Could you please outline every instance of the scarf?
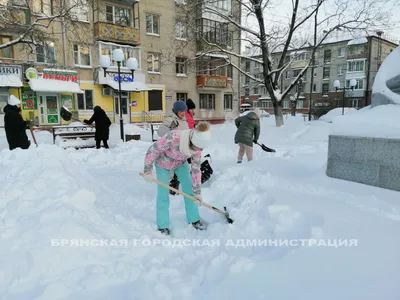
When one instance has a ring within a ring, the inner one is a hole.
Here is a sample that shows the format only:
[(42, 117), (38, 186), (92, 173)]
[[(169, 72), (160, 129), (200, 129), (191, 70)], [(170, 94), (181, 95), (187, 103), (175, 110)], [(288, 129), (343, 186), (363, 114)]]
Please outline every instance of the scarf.
[(193, 130), (187, 129), (183, 130), (181, 130), (180, 135), (180, 144), (179, 151), (185, 155), (185, 156), (189, 157), (193, 155), (194, 151), (190, 149), (189, 143), (190, 145), (190, 139), (192, 131)]

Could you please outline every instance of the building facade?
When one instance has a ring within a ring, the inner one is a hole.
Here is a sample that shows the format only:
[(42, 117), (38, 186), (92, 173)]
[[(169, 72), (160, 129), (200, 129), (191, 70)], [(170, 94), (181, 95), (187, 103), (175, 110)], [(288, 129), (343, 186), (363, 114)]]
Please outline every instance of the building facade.
[[(122, 49), (126, 58), (121, 64), (122, 91), (121, 96), (124, 123), (140, 122), (150, 119), (157, 119), (170, 112), (174, 101), (192, 99), (197, 105), (196, 118), (212, 120), (223, 119), (230, 114), (235, 114), (239, 105), (240, 85), (239, 73), (232, 70), (228, 63), (224, 70), (218, 68), (218, 73), (208, 69), (215, 65), (215, 59), (211, 58), (207, 60), (206, 69), (199, 70), (199, 56), (205, 56), (199, 47), (199, 40), (201, 36), (197, 31), (202, 30), (210, 36), (225, 35), (225, 42), (233, 35), (241, 35), (238, 31), (223, 32), (217, 22), (213, 27), (205, 24), (202, 20), (212, 20), (212, 14), (205, 17), (201, 12), (207, 1), (202, 1), (199, 9), (195, 11), (196, 26), (190, 28), (188, 20), (194, 21), (189, 15), (188, 4), (181, 0), (127, 0), (109, 1), (101, 0), (85, 1), (86, 5), (73, 6), (74, 0), (72, 4), (69, 19), (51, 23), (41, 41), (34, 46), (21, 43), (0, 49), (0, 104), (1, 114), (10, 94), (17, 96), (22, 102), (22, 114), (24, 119), (33, 121), (35, 125), (45, 127), (70, 123), (61, 119), (60, 110), (62, 106), (68, 108), (79, 121), (92, 116), (94, 106), (100, 105), (114, 122), (119, 122), (119, 114), (118, 71), (117, 64), (112, 58), (112, 50)], [(20, 23), (18, 27), (8, 24), (0, 34), (0, 44), (4, 44), (14, 39), (39, 17), (51, 15), (56, 9), (50, 0), (34, 0), (29, 8), (11, 3), (0, 8), (12, 10)], [(100, 66), (99, 61), (101, 55), (109, 55), (112, 63), (106, 74)], [(232, 11), (231, 0), (224, 0), (211, 4), (223, 7), (228, 15)], [(138, 60), (138, 69), (133, 72), (126, 67), (126, 60), (132, 57)], [(230, 50), (239, 52), (240, 45), (232, 46)], [(231, 58), (233, 63), (239, 64), (239, 59)]]
[[(288, 114), (291, 110), (291, 100), (297, 99), (296, 111), (302, 113), (308, 113), (310, 103), (312, 112), (319, 114), (315, 111), (321, 110), (325, 111), (337, 107), (349, 107), (360, 108), (370, 105), (373, 82), (383, 60), (399, 45), (394, 39), (384, 36), (380, 33), (377, 34), (355, 38), (337, 36), (333, 38), (328, 38), (316, 51), (313, 73), (310, 65), (299, 84), (293, 88), (286, 99), (282, 99), (283, 112)], [(243, 86), (241, 99), (242, 105), (247, 103), (249, 107), (261, 107), (273, 114), (272, 103), (264, 85), (258, 83), (246, 76), (242, 76)], [(292, 61), (289, 67), (282, 75), (279, 88), (284, 91), (308, 63), (311, 57), (312, 48), (302, 48), (288, 54), (287, 61)], [(255, 77), (261, 78), (262, 66), (254, 61), (246, 60), (242, 62), (243, 70)], [(333, 81), (338, 80), (341, 88), (350, 86), (350, 81), (353, 77), (357, 83), (353, 90), (336, 91)], [(280, 57), (281, 53), (271, 53), (273, 64)], [(313, 76), (313, 81), (311, 84), (311, 76)]]

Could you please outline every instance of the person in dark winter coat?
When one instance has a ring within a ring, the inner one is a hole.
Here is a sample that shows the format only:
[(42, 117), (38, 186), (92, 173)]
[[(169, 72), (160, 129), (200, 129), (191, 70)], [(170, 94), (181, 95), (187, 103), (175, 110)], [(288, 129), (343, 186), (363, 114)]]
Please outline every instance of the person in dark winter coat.
[(241, 163), (245, 153), (249, 162), (253, 159), (253, 143), (257, 143), (260, 133), (260, 114), (259, 110), (257, 110), (240, 117), (236, 118), (235, 123), (237, 130), (236, 134), (234, 139), (235, 143), (239, 145), (238, 159), (237, 163)]
[(108, 144), (109, 134), (109, 128), (112, 124), (109, 118), (103, 109), (99, 106), (95, 106), (94, 109), (94, 113), (90, 120), (84, 120), (84, 123), (91, 125), (94, 121), (95, 122), (96, 134), (95, 132), (96, 148), (99, 149), (100, 147), (101, 142), (102, 140), (105, 148), (109, 148)]
[(7, 141), (9, 145), (9, 149), (13, 150), (17, 148), (25, 149), (29, 148), (31, 143), (27, 136), (26, 131), (29, 127), (29, 121), (24, 121), (20, 113), (21, 111), (20, 105), (21, 103), (19, 99), (12, 95), (11, 95), (9, 99), (8, 103), (3, 110), (5, 114), (4, 119), (4, 123)]

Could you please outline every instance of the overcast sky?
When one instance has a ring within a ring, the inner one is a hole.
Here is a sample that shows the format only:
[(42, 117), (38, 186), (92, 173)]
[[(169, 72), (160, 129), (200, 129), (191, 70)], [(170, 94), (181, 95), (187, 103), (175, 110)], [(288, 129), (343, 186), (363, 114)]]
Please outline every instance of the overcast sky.
[[(269, 27), (272, 24), (280, 24), (284, 25), (288, 23), (291, 17), (292, 11), (292, 0), (270, 0), (273, 5), (264, 11), (264, 15)], [(400, 40), (400, 1), (394, 0), (375, 0), (374, 4), (384, 1), (390, 2), (385, 5), (386, 9), (390, 10), (392, 15), (388, 26), (380, 29), (386, 34), (398, 41)], [(332, 2), (336, 0), (329, 0), (325, 3), (324, 3), (320, 10), (321, 19), (324, 14), (329, 14), (333, 7)], [(250, 20), (243, 20), (245, 26), (258, 31), (258, 24), (253, 18)], [(304, 36), (312, 34), (313, 17), (311, 18), (310, 23), (304, 27), (301, 34)], [(301, 0), (301, 8), (317, 1), (315, 0)], [(365, 0), (348, 0), (353, 5), (357, 5), (357, 2)], [(349, 10), (349, 12), (354, 12), (354, 10)]]

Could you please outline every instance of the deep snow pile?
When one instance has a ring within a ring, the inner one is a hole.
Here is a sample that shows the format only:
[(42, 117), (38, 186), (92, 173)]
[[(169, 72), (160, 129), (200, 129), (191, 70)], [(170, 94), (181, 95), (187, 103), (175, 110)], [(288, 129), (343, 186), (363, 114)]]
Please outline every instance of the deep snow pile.
[(346, 135), (372, 137), (400, 138), (400, 123), (399, 119), (400, 111), (400, 105), (389, 104), (391, 105), (382, 105), (371, 108), (369, 107), (358, 110), (350, 109), (343, 115), (337, 113), (342, 110), (338, 108), (331, 111), (319, 119), (321, 121), (331, 122), (332, 126), (329, 133)]
[[(119, 142), (119, 128), (113, 124), (111, 149), (64, 150), (52, 144), (51, 135), (43, 133), (37, 135), (40, 147), (9, 152), (1, 136), (3, 149), (0, 153), (0, 257), (0, 298), (17, 300), (94, 299), (192, 299), (303, 299), (312, 300), (349, 299), (378, 300), (397, 300), (400, 295), (400, 263), (398, 256), (400, 249), (400, 193), (328, 178), (324, 175), (328, 134), (332, 124), (320, 121), (308, 123), (300, 117), (289, 117), (282, 128), (274, 127), (274, 118), (263, 119), (260, 142), (276, 149), (277, 153), (267, 153), (255, 147), (255, 161), (236, 165), (237, 146), (233, 144), (234, 125), (230, 123), (213, 126), (214, 145), (203, 154), (211, 153), (214, 176), (203, 188), (204, 201), (220, 208), (227, 207), (236, 223), (228, 225), (220, 215), (202, 207), (199, 213), (209, 225), (207, 232), (198, 232), (186, 224), (182, 196), (172, 196), (170, 209), (173, 237), (162, 237), (155, 229), (155, 207), (156, 185), (145, 182), (138, 174), (143, 169), (143, 157), (149, 145), (149, 136), (123, 144)], [(252, 244), (257, 240), (268, 241), (268, 244)], [(347, 242), (339, 247), (333, 239)], [(349, 241), (355, 239), (358, 246), (349, 246)]]

